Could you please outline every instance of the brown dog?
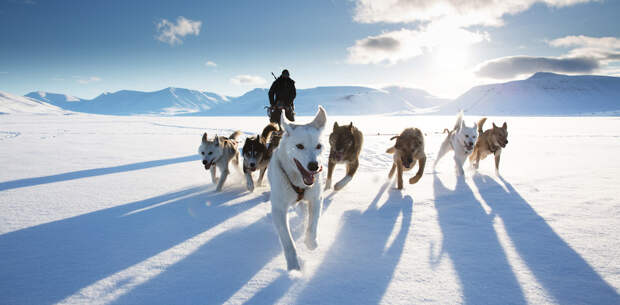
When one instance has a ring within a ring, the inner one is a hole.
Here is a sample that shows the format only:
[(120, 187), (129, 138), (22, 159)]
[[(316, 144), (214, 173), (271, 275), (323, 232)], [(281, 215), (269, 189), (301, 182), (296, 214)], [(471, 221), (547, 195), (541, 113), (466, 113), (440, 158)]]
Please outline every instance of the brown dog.
[(389, 173), (389, 177), (391, 179), (396, 169), (397, 171), (397, 183), (398, 189), (403, 189), (403, 179), (402, 177), (403, 171), (407, 171), (413, 168), (417, 160), (419, 163), (419, 167), (418, 171), (414, 177), (410, 178), (409, 183), (413, 184), (419, 181), (422, 176), (425, 167), (426, 157), (424, 150), (424, 137), (422, 132), (417, 128), (407, 128), (398, 136), (391, 137), (391, 140), (396, 139), (396, 143), (393, 147), (389, 148), (386, 152), (394, 155), (393, 165)]
[(479, 166), (479, 161), (485, 158), (489, 155), (494, 153), (495, 159), (495, 164), (496, 172), (499, 172), (499, 165), (501, 152), (508, 142), (507, 137), (508, 135), (506, 122), (503, 123), (502, 127), (497, 127), (493, 122), (493, 128), (487, 130), (483, 132), (482, 128), (487, 118), (482, 118), (478, 123), (478, 131), (480, 135), (475, 145), (472, 153), (469, 157), (470, 162), (477, 170)]
[(325, 189), (331, 188), (332, 174), (336, 164), (342, 163), (346, 163), (346, 176), (334, 185), (334, 190), (339, 190), (349, 183), (359, 166), (359, 157), (363, 142), (363, 134), (355, 126), (354, 128), (352, 121), (349, 125), (339, 126), (335, 121), (333, 128), (333, 130), (329, 137), (329, 142), (331, 147), (328, 162), (328, 171)]

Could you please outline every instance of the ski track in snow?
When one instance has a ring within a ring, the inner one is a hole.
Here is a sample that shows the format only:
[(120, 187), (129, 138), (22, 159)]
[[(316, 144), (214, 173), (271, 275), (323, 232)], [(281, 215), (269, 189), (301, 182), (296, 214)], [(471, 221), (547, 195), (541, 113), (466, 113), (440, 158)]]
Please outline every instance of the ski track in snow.
[[(358, 172), (349, 185), (339, 192), (327, 191), (319, 227), (319, 248), (309, 252), (302, 243), (306, 214), (301, 204), (288, 213), (304, 270), (289, 273), (270, 217), (269, 186), (257, 187), (254, 193), (247, 193), (241, 172), (233, 169), (222, 193), (216, 193), (196, 153), (203, 132), (227, 136), (238, 128), (248, 137), (261, 131), (268, 120), (260, 117), (216, 117), (202, 118), (8, 115), (2, 118), (12, 131), (0, 131), (2, 141), (0, 183), (0, 304), (453, 304), (620, 304), (620, 250), (619, 155), (620, 121), (610, 118), (491, 117), (487, 123), (508, 121), (510, 142), (502, 155), (501, 176), (494, 175), (492, 157), (483, 160), (478, 174), (467, 168), (465, 178), (456, 179), (451, 155), (444, 156), (435, 172), (431, 167), (444, 134), (440, 131), (454, 124), (453, 116), (368, 116), (330, 117), (323, 139), (325, 143), (334, 121), (344, 124), (351, 121), (366, 134)], [(410, 125), (426, 133), (427, 168), (421, 181), (398, 192), (387, 176), (393, 157), (384, 151), (394, 143), (388, 139)], [(336, 166), (334, 184), (344, 176), (344, 165)], [(469, 125), (480, 117), (465, 117)], [(297, 122), (307, 122), (310, 117), (298, 117)]]

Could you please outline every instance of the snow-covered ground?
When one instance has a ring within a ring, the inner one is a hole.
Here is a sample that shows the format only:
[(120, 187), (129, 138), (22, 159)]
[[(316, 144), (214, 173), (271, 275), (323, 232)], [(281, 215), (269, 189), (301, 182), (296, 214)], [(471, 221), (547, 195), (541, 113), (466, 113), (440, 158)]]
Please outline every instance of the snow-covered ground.
[[(263, 117), (125, 117), (82, 115), (0, 115), (0, 304), (321, 304), (620, 304), (620, 118), (599, 117), (544, 118), (507, 117), (510, 143), (502, 155), (501, 178), (494, 175), (491, 158), (483, 161), (478, 175), (469, 170), (464, 180), (455, 178), (452, 159), (444, 157), (435, 174), (430, 165), (419, 183), (398, 191), (386, 179), (392, 157), (384, 153), (391, 144), (389, 137), (412, 125), (426, 132), (426, 150), (431, 166), (443, 136), (440, 131), (454, 124), (454, 116), (371, 116), (329, 117), (343, 123), (352, 121), (366, 134), (360, 169), (351, 183), (340, 192), (327, 191), (319, 229), (319, 248), (309, 252), (301, 242), (297, 243), (304, 268), (302, 274), (289, 274), (270, 216), (269, 187), (258, 188), (253, 194), (246, 191), (239, 174), (234, 176), (221, 193), (217, 194), (196, 154), (202, 132), (226, 134), (238, 128), (248, 135), (259, 132), (267, 120)], [(300, 207), (289, 214), (296, 238), (303, 234), (304, 211)], [(343, 167), (337, 168), (335, 180), (343, 176)], [(500, 122), (505, 119), (492, 116), (488, 122)]]

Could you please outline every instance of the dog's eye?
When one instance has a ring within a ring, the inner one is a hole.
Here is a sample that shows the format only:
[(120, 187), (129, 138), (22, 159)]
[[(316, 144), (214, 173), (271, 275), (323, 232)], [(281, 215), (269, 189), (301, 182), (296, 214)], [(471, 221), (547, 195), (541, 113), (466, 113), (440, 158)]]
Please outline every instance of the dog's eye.
[(200, 153), (203, 155), (206, 153), (202, 152)]
[(469, 138), (469, 135), (466, 135), (467, 138)]
[(212, 152), (209, 152), (208, 155), (212, 155)]
[(322, 145), (321, 144), (317, 144), (316, 149), (321, 149), (322, 147)]
[(296, 147), (301, 150), (305, 149), (304, 148), (304, 145), (300, 144), (297, 144)]

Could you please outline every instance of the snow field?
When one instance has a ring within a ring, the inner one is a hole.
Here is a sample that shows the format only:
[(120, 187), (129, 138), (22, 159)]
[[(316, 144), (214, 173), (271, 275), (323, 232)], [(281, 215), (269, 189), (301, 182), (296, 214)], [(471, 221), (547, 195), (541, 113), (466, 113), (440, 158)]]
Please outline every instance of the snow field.
[[(300, 241), (297, 245), (303, 265), (302, 273), (289, 274), (270, 216), (268, 185), (247, 193), (241, 174), (233, 174), (221, 193), (216, 193), (196, 153), (202, 133), (227, 135), (237, 128), (249, 136), (259, 132), (267, 121), (264, 117), (204, 117), (200, 118), (124, 117), (86, 115), (56, 116), (10, 115), (0, 118), (0, 135), (15, 135), (0, 138), (0, 158), (3, 162), (0, 183), (0, 304), (317, 304), (421, 304), (616, 304), (620, 303), (619, 218), (620, 120), (613, 118), (577, 118), (507, 117), (510, 143), (502, 155), (501, 177), (494, 176), (492, 159), (483, 160), (479, 174), (467, 170), (465, 179), (456, 179), (450, 154), (432, 172), (432, 163), (443, 138), (442, 129), (454, 125), (454, 116), (331, 116), (324, 136), (326, 140), (335, 119), (342, 125), (351, 121), (366, 134), (360, 169), (349, 185), (339, 192), (327, 191), (319, 228), (319, 248), (309, 252)], [(427, 170), (419, 183), (398, 191), (386, 179), (392, 159), (385, 151), (392, 143), (389, 137), (412, 125), (426, 133)], [(303, 236), (305, 213), (300, 206), (289, 213), (295, 237)], [(334, 183), (344, 176), (344, 166), (336, 167)], [(503, 122), (504, 118), (490, 117), (486, 127)], [(465, 117), (469, 125), (480, 117)]]

